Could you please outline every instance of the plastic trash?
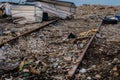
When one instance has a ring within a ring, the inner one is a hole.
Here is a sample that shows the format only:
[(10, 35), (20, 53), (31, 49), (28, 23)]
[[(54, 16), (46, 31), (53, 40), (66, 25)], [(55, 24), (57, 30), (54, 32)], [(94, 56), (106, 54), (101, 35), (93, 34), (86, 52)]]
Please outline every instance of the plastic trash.
[(68, 39), (72, 38), (76, 38), (76, 35), (72, 33), (70, 33), (68, 37)]
[(109, 18), (105, 17), (103, 20), (103, 23), (106, 24), (117, 24), (118, 23), (118, 19), (116, 18)]
[(119, 20), (120, 20), (120, 14), (116, 14), (115, 17), (116, 18)]

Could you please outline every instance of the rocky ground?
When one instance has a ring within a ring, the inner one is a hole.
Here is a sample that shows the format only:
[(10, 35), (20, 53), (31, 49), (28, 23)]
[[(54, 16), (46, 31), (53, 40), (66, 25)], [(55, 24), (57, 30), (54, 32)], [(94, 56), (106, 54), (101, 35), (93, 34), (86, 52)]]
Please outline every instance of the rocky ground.
[[(52, 24), (45, 28), (38, 31), (34, 32), (29, 35), (25, 37), (21, 37), (20, 39), (16, 41), (12, 44), (7, 44), (0, 49), (0, 74), (1, 80), (8, 80), (6, 79), (15, 80), (68, 80), (67, 78), (67, 74), (70, 68), (76, 63), (77, 63), (77, 59), (79, 54), (84, 47), (84, 45), (89, 41), (85, 40), (83, 42), (75, 43), (74, 44), (74, 40), (77, 38), (81, 38), (80, 33), (95, 29), (97, 28), (102, 19), (105, 15), (109, 15), (114, 16), (115, 14), (120, 12), (120, 8), (119, 6), (115, 7), (108, 6), (94, 5), (84, 5), (77, 8), (76, 13), (74, 16), (74, 19), (68, 20), (60, 20), (56, 23)], [(119, 56), (120, 50), (120, 23), (113, 25), (104, 25), (102, 26), (100, 31), (97, 35), (94, 41), (91, 45), (77, 71), (73, 80), (119, 80), (120, 78), (120, 54)], [(0, 42), (2, 42), (5, 38), (5, 40), (20, 34), (30, 29), (31, 29), (41, 25), (39, 24), (31, 24), (23, 25), (4, 22), (2, 22), (1, 25), (4, 34), (1, 34), (0, 38), (1, 36)], [(67, 37), (72, 33), (74, 35), (73, 39)], [(13, 66), (14, 67), (9, 67), (9, 66)], [(18, 67), (19, 64), (19, 69)]]
[[(111, 25), (103, 26), (103, 27), (100, 32), (103, 37), (97, 37), (93, 43), (92, 42), (91, 46), (85, 56), (81, 64), (80, 65), (79, 69), (77, 71), (77, 75), (75, 75), (76, 79), (79, 80), (87, 80), (85, 79), (92, 80), (119, 80), (120, 78), (120, 59), (119, 55), (120, 51), (120, 41), (119, 39), (120, 35), (119, 31), (117, 33), (117, 29), (118, 30), (120, 30), (119, 26), (120, 24), (116, 25)], [(85, 73), (84, 71), (85, 69)]]
[[(120, 78), (120, 64), (119, 66), (120, 62), (120, 58), (119, 56), (120, 50), (120, 23), (116, 25), (104, 25), (102, 26), (100, 32), (96, 35), (101, 35), (101, 37), (99, 36), (97, 36), (93, 43), (92, 42), (91, 46), (87, 52), (81, 64), (80, 65), (79, 69), (77, 70), (77, 74), (75, 75), (75, 79), (80, 80), (87, 80), (85, 79), (90, 80), (119, 80)], [(107, 14), (114, 15), (119, 12), (119, 7), (100, 7), (99, 5), (99, 9), (102, 9), (102, 13), (101, 14), (103, 13), (104, 15)], [(101, 11), (96, 10), (96, 13), (98, 13)], [(94, 14), (94, 11), (93, 12)]]

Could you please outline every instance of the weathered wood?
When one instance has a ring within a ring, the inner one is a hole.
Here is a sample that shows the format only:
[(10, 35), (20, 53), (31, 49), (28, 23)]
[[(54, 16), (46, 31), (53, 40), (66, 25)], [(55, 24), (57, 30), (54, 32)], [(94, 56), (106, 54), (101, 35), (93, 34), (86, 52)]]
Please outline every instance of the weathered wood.
[[(25, 18), (25, 19), (18, 22), (18, 23), (25, 24), (23, 23), (28, 23), (41, 22), (42, 20), (43, 11), (38, 9), (37, 8), (39, 7), (25, 5), (13, 5), (12, 7), (12, 11), (11, 9), (13, 20), (15, 16), (16, 17), (21, 17)], [(16, 20), (15, 19), (15, 21), (16, 21)]]
[(41, 7), (44, 12), (46, 12), (54, 14), (59, 17), (65, 19), (68, 17), (69, 17), (75, 13), (75, 8), (65, 6), (61, 6), (56, 4), (54, 4), (43, 2), (38, 2), (37, 5), (39, 7)]

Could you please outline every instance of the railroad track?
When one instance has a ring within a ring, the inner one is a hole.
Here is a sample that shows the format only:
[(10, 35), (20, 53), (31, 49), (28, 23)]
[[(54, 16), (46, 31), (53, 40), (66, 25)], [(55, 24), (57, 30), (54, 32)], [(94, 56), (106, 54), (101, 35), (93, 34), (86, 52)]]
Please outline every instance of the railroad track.
[(59, 19), (54, 19), (56, 20), (52, 20), (45, 23), (43, 25), (31, 30), (24, 33), (13, 38), (5, 41), (0, 44), (0, 47), (7, 43), (12, 42), (20, 37), (27, 35), (35, 31), (43, 28), (57, 21)]
[[(82, 60), (90, 45), (94, 39), (97, 33), (100, 29), (102, 25), (102, 22), (101, 22), (98, 27), (97, 30), (98, 31), (94, 33), (90, 38), (88, 42), (82, 50), (82, 53), (79, 53), (78, 57), (79, 56), (77, 59), (77, 63), (75, 65), (71, 65), (74, 66), (68, 71), (68, 75), (67, 75), (71, 80), (71, 78), (74, 79), (72, 77), (74, 76), (75, 72)], [(11, 39), (4, 42), (0, 44), (0, 47), (7, 43), (12, 42), (17, 39), (19, 39), (19, 37), (21, 37), (31, 33), (37, 30), (44, 28), (50, 24), (51, 24), (57, 21), (58, 19), (54, 20), (53, 20), (46, 23), (39, 27), (29, 31), (25, 33)], [(35, 77), (34, 75), (33, 77)]]
[(74, 76), (76, 71), (84, 57), (85, 54), (89, 48), (94, 39), (96, 35), (100, 30), (101, 27), (103, 23), (102, 21), (98, 26), (97, 30), (91, 37), (85, 47), (82, 51), (82, 53), (79, 53), (79, 58), (76, 60), (79, 62), (74, 65), (73, 66), (70, 70), (69, 69), (68, 75), (70, 79), (73, 79)]

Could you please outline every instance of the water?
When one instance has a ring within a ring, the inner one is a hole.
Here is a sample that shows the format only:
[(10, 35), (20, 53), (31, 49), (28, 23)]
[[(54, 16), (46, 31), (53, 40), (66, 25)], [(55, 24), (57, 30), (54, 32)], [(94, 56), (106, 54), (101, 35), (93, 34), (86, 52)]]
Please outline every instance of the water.
[[(69, 1), (74, 2), (78, 7), (78, 5), (87, 4), (95, 4), (108, 5), (117, 6), (115, 5), (120, 5), (120, 0), (60, 0), (63, 1)], [(3, 1), (8, 1), (19, 2), (21, 0), (0, 0), (0, 2)]]

